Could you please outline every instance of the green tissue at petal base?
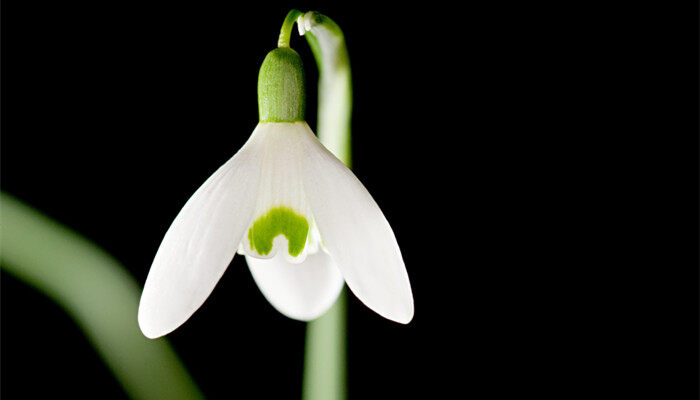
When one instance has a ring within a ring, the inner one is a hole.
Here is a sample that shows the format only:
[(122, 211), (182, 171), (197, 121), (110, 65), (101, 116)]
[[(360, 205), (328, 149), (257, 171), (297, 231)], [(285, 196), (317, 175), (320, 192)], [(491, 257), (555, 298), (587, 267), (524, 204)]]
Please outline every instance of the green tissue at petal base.
[(277, 207), (270, 210), (255, 221), (249, 230), (248, 235), (251, 249), (255, 250), (261, 255), (268, 255), (272, 249), (274, 238), (280, 235), (284, 235), (288, 241), (288, 252), (292, 257), (297, 257), (304, 249), (309, 229), (309, 224), (306, 218), (298, 214), (288, 207)]

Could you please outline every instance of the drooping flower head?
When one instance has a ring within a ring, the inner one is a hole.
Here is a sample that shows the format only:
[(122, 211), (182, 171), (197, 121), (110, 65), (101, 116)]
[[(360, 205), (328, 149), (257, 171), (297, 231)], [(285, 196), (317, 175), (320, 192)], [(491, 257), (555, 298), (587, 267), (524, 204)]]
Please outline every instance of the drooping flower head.
[(147, 337), (154, 338), (167, 334), (185, 322), (204, 302), (229, 265), (235, 253), (244, 255), (253, 277), (263, 294), (275, 308), (288, 317), (305, 321), (319, 317), (333, 305), (345, 282), (353, 293), (367, 306), (388, 319), (406, 324), (413, 318), (413, 300), (410, 284), (398, 245), (386, 218), (365, 188), (348, 168), (320, 143), (305, 121), (305, 81), (301, 57), (292, 49), (282, 44), (267, 55), (260, 70), (258, 92), (260, 122), (242, 148), (204, 183), (187, 202), (168, 230), (155, 257), (142, 294), (138, 316), (140, 327)]

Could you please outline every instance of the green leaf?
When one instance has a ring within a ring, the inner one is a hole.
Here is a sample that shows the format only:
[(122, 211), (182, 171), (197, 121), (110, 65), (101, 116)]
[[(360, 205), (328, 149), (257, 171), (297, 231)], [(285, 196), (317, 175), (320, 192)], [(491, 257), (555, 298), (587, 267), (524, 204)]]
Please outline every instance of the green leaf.
[(49, 297), (63, 308), (81, 328), (90, 342), (129, 395), (135, 399), (201, 399), (203, 396), (173, 350), (165, 339), (151, 340), (144, 337), (137, 324), (137, 315), (140, 287), (127, 270), (108, 254), (93, 243), (9, 195), (2, 193), (0, 199), (1, 266), (3, 270)]

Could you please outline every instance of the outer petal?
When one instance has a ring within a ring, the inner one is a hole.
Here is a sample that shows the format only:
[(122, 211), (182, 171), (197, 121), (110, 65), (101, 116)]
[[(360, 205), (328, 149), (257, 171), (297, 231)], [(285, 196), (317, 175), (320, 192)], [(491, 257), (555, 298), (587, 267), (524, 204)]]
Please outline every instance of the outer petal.
[(369, 307), (386, 318), (404, 324), (410, 322), (414, 312), (412, 291), (403, 260), (393, 232), (383, 214), (371, 196), (350, 170), (318, 141), (310, 130), (304, 137), (305, 161), (302, 170), (305, 188), (312, 213), (321, 235), (322, 242), (332, 256), (349, 287), (357, 297)]
[(253, 214), (255, 205), (262, 154), (260, 150), (265, 133), (257, 127), (248, 141), (239, 152), (215, 172), (189, 199), (168, 230), (159, 248), (148, 276), (140, 302), (138, 317), (140, 327), (145, 336), (154, 338), (167, 334), (185, 322), (206, 300), (230, 263)]
[(281, 251), (272, 259), (263, 259), (245, 256), (253, 277), (264, 296), (279, 312), (291, 318), (304, 321), (312, 320), (321, 316), (333, 305), (343, 287), (344, 281), (342, 276), (329, 255), (321, 250), (315, 253), (307, 255), (305, 261), (299, 264), (294, 264), (287, 261)]

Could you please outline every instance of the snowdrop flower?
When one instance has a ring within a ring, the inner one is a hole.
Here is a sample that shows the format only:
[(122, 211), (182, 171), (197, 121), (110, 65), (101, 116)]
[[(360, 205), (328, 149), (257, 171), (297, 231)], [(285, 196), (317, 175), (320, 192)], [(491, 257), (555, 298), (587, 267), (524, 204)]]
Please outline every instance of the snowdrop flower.
[(320, 143), (305, 121), (305, 85), (301, 57), (289, 47), (284, 46), (271, 51), (264, 60), (259, 77), (258, 93), (260, 122), (244, 146), (200, 187), (185, 205), (168, 230), (153, 261), (140, 302), (138, 320), (142, 331), (148, 338), (156, 338), (171, 332), (187, 320), (204, 302), (229, 265), (235, 253), (244, 255), (253, 277), (265, 297), (281, 313), (291, 318), (306, 321), (319, 317), (332, 306), (345, 283), (364, 304), (385, 318), (405, 324), (412, 319), (414, 311), (411, 287), (396, 239), (385, 217), (366, 189), (348, 168)]

